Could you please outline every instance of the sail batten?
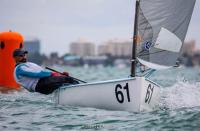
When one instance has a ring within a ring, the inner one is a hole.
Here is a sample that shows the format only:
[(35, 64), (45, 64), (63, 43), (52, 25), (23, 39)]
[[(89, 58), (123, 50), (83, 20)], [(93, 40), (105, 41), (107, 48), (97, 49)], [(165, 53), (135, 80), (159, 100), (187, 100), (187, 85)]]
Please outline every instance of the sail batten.
[(160, 65), (167, 66), (173, 66), (179, 56), (185, 38), (192, 14), (196, 0), (140, 0), (139, 12), (138, 31), (141, 38), (141, 41), (139, 45), (137, 45), (137, 54), (138, 58), (148, 62)]

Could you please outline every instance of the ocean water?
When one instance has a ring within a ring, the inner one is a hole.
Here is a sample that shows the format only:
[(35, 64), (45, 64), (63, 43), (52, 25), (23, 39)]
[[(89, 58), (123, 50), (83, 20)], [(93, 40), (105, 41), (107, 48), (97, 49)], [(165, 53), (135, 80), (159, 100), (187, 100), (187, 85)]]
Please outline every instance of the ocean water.
[[(151, 112), (145, 112), (137, 113), (122, 111), (113, 111), (91, 108), (77, 107), (58, 105), (55, 102), (53, 94), (48, 96), (37, 93), (30, 93), (26, 91), (0, 94), (0, 131), (21, 130), (19, 131), (34, 130), (40, 130), (44, 131), (53, 130), (53, 131), (70, 130), (76, 131), (77, 130), (110, 130), (117, 131), (128, 130), (128, 131), (139, 130), (200, 130), (200, 69), (196, 69), (192, 68), (190, 69), (182, 67), (182, 68), (171, 69), (163, 71), (157, 71), (149, 78), (162, 85), (161, 92), (161, 97), (159, 109)], [(80, 79), (91, 82), (102, 80), (107, 80), (128, 77), (130, 70), (129, 68), (99, 67), (90, 67), (86, 68), (78, 67), (75, 68), (71, 67), (53, 67), (56, 69), (63, 71), (69, 71), (71, 75)]]

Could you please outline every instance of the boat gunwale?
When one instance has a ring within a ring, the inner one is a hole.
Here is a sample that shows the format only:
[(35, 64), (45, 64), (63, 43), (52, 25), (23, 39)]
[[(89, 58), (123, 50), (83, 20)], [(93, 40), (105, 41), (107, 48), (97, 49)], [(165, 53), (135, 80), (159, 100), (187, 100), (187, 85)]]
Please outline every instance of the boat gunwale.
[(117, 82), (119, 81), (119, 82), (127, 80), (134, 80), (137, 78), (133, 77), (129, 77), (131, 78), (127, 78), (117, 79), (104, 81), (94, 82), (88, 83), (84, 83), (73, 85), (64, 85), (60, 87), (60, 89), (64, 89), (68, 88), (77, 87), (78, 85), (78, 87), (90, 85), (105, 84)]
[(159, 87), (161, 87), (159, 84), (153, 81), (148, 78), (145, 78), (145, 80), (154, 84)]
[[(88, 83), (84, 83), (73, 85), (64, 85), (59, 88), (59, 89), (63, 90), (64, 89), (76, 87), (81, 87), (89, 85), (90, 85), (105, 84), (117, 82), (121, 82), (126, 80), (130, 81), (131, 80), (136, 80), (137, 77), (129, 77), (131, 78), (127, 78), (117, 79), (104, 81), (94, 82)], [(149, 82), (153, 83), (154, 84), (159, 87), (160, 87), (160, 85), (153, 81), (149, 79), (144, 77), (146, 81), (147, 80)]]

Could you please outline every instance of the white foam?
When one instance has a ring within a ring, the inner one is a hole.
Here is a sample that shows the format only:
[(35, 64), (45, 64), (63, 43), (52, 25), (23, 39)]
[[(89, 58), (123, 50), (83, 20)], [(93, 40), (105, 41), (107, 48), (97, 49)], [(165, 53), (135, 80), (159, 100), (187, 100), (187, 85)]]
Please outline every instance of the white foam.
[(161, 107), (172, 109), (174, 109), (186, 107), (186, 108), (200, 106), (200, 83), (196, 82), (197, 83), (191, 83), (187, 81), (179, 81), (174, 85), (170, 87), (166, 87), (162, 89), (161, 98)]

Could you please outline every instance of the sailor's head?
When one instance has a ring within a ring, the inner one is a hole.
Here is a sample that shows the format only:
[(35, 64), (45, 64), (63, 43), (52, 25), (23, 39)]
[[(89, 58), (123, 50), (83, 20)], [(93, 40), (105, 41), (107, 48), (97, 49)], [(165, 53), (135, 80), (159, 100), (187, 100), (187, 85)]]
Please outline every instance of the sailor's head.
[(13, 58), (14, 58), (16, 63), (21, 63), (22, 62), (23, 63), (27, 61), (26, 54), (28, 54), (28, 51), (24, 50), (20, 48), (15, 50), (14, 50), (13, 54)]

